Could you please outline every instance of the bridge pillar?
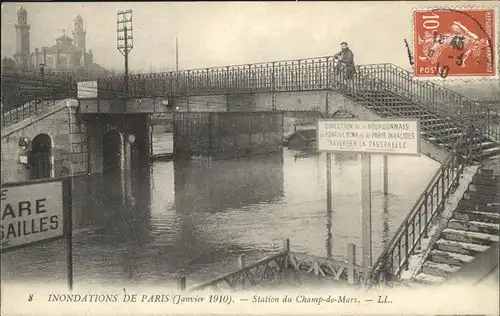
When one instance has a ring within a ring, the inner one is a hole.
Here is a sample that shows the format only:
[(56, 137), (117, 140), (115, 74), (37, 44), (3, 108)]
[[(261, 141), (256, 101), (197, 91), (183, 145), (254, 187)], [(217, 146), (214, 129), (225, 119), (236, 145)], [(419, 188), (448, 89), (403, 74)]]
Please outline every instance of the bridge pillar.
[[(149, 165), (150, 144), (149, 121), (147, 114), (111, 114), (107, 115), (92, 115), (87, 116), (86, 120), (88, 132), (89, 160), (89, 173), (95, 174), (105, 172), (104, 163), (104, 156), (120, 155), (119, 159), (117, 158), (108, 163), (115, 164), (115, 168), (110, 169), (133, 170), (141, 168)], [(112, 141), (113, 147), (120, 146), (119, 153), (117, 148), (114, 149), (105, 143), (104, 139), (108, 133), (118, 133), (120, 138), (119, 145)]]

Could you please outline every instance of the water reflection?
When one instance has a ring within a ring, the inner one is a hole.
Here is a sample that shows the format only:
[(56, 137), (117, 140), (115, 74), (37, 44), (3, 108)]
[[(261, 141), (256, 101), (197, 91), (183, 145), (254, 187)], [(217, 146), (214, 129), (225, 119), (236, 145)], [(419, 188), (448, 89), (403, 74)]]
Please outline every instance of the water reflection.
[(74, 225), (76, 229), (90, 226), (102, 228), (101, 235), (105, 243), (112, 243), (122, 241), (135, 241), (140, 244), (146, 242), (149, 228), (150, 214), (149, 210), (151, 201), (149, 184), (150, 180), (150, 169), (143, 169), (130, 172), (111, 172), (105, 175), (96, 175), (88, 177), (75, 178), (73, 182), (74, 186), (73, 195), (73, 207), (75, 215)]
[(383, 197), (383, 202), (382, 223), (382, 247), (384, 248), (388, 246), (391, 240), (390, 230), (389, 223), (390, 219), (389, 210), (389, 195), (388, 197), (387, 195)]
[[(73, 204), (75, 233), (74, 250), (75, 284), (90, 282), (123, 284), (132, 283), (167, 285), (174, 282), (179, 270), (185, 269), (188, 274), (188, 283), (193, 284), (210, 279), (235, 268), (238, 256), (244, 252), (249, 263), (280, 249), (285, 238), (290, 238), (292, 250), (330, 258), (345, 258), (348, 243), (355, 243), (359, 253), (361, 249), (360, 196), (360, 166), (357, 156), (335, 155), (332, 160), (332, 207), (330, 213), (326, 206), (326, 155), (311, 155), (297, 158), (297, 152), (285, 150), (282, 154), (261, 156), (256, 158), (220, 161), (160, 162), (153, 164), (151, 168), (128, 174), (106, 174), (74, 179)], [(377, 158), (373, 159), (373, 221), (374, 260), (395, 231), (434, 172), (437, 164), (424, 158), (390, 159), (391, 194), (386, 201), (381, 193), (382, 181)], [(13, 252), (2, 256), (2, 281), (27, 279), (34, 282), (65, 281), (65, 245), (62, 241)], [(416, 168), (407, 168), (408, 163)]]
[(233, 209), (243, 208), (255, 204), (263, 204), (270, 203), (283, 197), (283, 153), (277, 153), (268, 155), (261, 155), (253, 158), (218, 161), (205, 160), (183, 161), (174, 164), (175, 186), (175, 208), (177, 212), (208, 212), (213, 213)]

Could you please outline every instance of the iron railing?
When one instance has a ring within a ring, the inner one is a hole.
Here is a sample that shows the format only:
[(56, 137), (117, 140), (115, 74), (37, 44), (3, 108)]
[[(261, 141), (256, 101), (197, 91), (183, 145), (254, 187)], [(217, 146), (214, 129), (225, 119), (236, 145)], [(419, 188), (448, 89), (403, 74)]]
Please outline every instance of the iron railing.
[(447, 198), (454, 192), (458, 185), (465, 168), (475, 160), (480, 159), (481, 146), (480, 141), (481, 137), (475, 127), (471, 126), (465, 129), (463, 134), (456, 143), (447, 159), (442, 164), (414, 205), (410, 212), (394, 235), (389, 245), (380, 256), (373, 267), (371, 275), (368, 283), (368, 287), (390, 281), (394, 278), (399, 279), (403, 271), (409, 269), (409, 258), (421, 247), (423, 238), (427, 238), (432, 224), (437, 217), (443, 212)]
[[(98, 78), (106, 76), (108, 72), (104, 71), (91, 71), (83, 69), (73, 70), (75, 69), (54, 69), (46, 67), (43, 70), (43, 75), (48, 79), (69, 79), (71, 78), (80, 80), (78, 81), (91, 80), (95, 80)], [(42, 76), (42, 72), (40, 68), (30, 68), (8, 67), (1, 67), (2, 76), (7, 75), (15, 75), (25, 77), (32, 77), (39, 78)]]
[(484, 135), (497, 142), (500, 142), (500, 131), (497, 124), (492, 124), (492, 122), (498, 122), (498, 114), (492, 109), (493, 107), (487, 103), (476, 101), (459, 94), (436, 83), (428, 80), (422, 80), (414, 79), (410, 72), (393, 64), (382, 64), (378, 65), (362, 65), (357, 67), (359, 73), (368, 76), (374, 76), (385, 82), (384, 89), (392, 91), (413, 101), (421, 107), (439, 115), (441, 117), (446, 117), (451, 118), (465, 128), (473, 123), (481, 130)]
[(244, 261), (240, 255), (239, 262), (239, 269), (194, 287), (189, 291), (201, 291), (207, 289), (219, 291), (225, 288), (233, 291), (250, 287), (263, 286), (271, 284), (282, 284), (295, 278), (297, 272), (312, 274), (318, 278), (328, 279), (334, 281), (346, 283), (357, 286), (361, 286), (363, 281), (363, 266), (356, 264), (355, 251), (355, 246), (349, 247), (347, 255), (348, 259), (344, 261), (319, 257), (290, 251), (290, 244), (288, 239), (285, 240), (283, 250), (279, 252), (266, 257), (252, 264), (245, 266)]
[[(328, 77), (335, 67), (335, 59), (331, 56), (314, 58), (230, 66), (187, 70), (175, 72), (133, 75), (129, 77), (128, 95), (139, 97), (149, 97), (187, 95), (212, 95), (244, 93), (260, 93), (298, 91), (308, 91), (319, 90), (328, 88)], [(123, 77), (116, 77), (100, 78), (98, 84), (99, 90), (103, 91), (100, 97), (107, 97), (124, 96), (125, 92), (124, 81)]]
[[(212, 95), (246, 93), (270, 93), (300, 91), (337, 90), (345, 86), (338, 77), (341, 72), (337, 71), (336, 60), (331, 56), (313, 58), (208, 68), (187, 70), (176, 72), (130, 75), (128, 89), (125, 89), (123, 76), (98, 77), (98, 97), (102, 99), (123, 98), (188, 96), (195, 95)], [(468, 126), (473, 119), (483, 133), (495, 141), (500, 141), (499, 124), (490, 108), (430, 81), (415, 80), (408, 71), (391, 64), (357, 65), (355, 78), (357, 88), (360, 88), (359, 84), (364, 84), (365, 90), (375, 88), (393, 92), (411, 101), (423, 110), (436, 114), (443, 118), (450, 118), (461, 127)], [(40, 72), (35, 69), (22, 70), (16, 69), (5, 69), (1, 79), (17, 76), (22, 76), (29, 79), (40, 78)], [(70, 72), (64, 72), (53, 78), (63, 78), (75, 81), (84, 79)]]
[(3, 128), (12, 125), (21, 121), (25, 119), (41, 113), (51, 105), (55, 105), (55, 100), (43, 101), (39, 100), (35, 100), (27, 103), (22, 106), (17, 107), (9, 111), (3, 112), (2, 113), (1, 127)]

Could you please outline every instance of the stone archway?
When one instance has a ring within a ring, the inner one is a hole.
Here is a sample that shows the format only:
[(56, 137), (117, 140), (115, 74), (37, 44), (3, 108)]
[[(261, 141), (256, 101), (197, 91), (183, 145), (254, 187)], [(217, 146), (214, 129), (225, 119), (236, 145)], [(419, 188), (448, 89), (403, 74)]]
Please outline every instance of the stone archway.
[(103, 173), (115, 173), (120, 172), (123, 166), (123, 136), (119, 131), (115, 130), (110, 130), (103, 136), (102, 145)]
[(31, 179), (37, 179), (50, 178), (52, 173), (52, 141), (50, 137), (46, 134), (39, 134), (31, 141), (31, 150), (28, 162), (31, 168)]

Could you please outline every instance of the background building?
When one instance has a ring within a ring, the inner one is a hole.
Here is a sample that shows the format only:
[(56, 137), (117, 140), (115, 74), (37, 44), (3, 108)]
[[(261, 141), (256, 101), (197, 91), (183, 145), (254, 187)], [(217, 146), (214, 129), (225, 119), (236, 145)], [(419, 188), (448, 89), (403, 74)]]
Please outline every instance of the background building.
[(96, 72), (106, 72), (104, 68), (93, 62), (93, 54), (91, 49), (87, 50), (86, 45), (86, 32), (84, 29), (84, 21), (82, 17), (78, 15), (74, 20), (74, 25), (73, 38), (69, 38), (63, 30), (63, 35), (55, 39), (55, 44), (48, 47), (36, 48), (32, 53), (30, 49), (30, 26), (28, 22), (26, 9), (22, 7), (17, 12), (19, 22), (15, 25), (17, 38), (16, 53), (14, 57), (16, 67), (28, 68), (39, 67), (42, 63), (47, 70), (60, 71), (79, 71), (77, 70)]

